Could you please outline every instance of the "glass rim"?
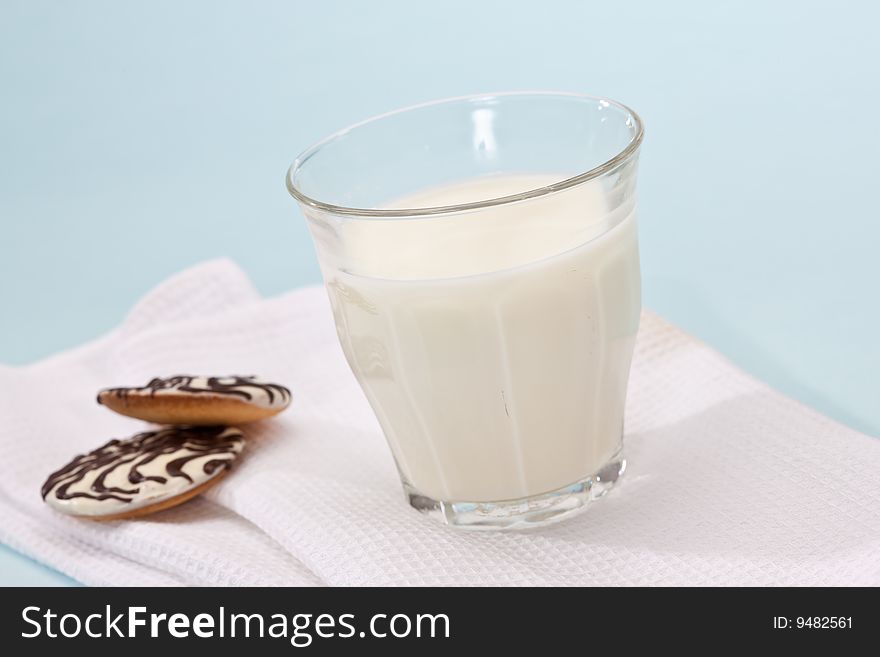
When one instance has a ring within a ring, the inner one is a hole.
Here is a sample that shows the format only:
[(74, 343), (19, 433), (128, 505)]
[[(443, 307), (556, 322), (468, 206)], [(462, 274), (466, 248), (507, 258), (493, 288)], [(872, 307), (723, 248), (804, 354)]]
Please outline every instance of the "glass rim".
[[(286, 185), (289, 192), (296, 200), (314, 209), (333, 214), (360, 217), (414, 217), (442, 215), (508, 204), (539, 197), (565, 190), (597, 178), (613, 170), (633, 156), (641, 144), (644, 136), (644, 125), (639, 115), (627, 105), (606, 97), (572, 92), (546, 91), (512, 91), (466, 95), (439, 99), (407, 106), (367, 118), (335, 132), (315, 143), (299, 154), (289, 168), (286, 177)], [(326, 146), (356, 129), (375, 122), (401, 114), (433, 106), (465, 102), (472, 102), (496, 98), (528, 97), (529, 96), (590, 101), (604, 103), (624, 113), (633, 123), (634, 133), (629, 142), (611, 158), (586, 171), (551, 184), (508, 195), (464, 203), (433, 207), (384, 209), (380, 208), (359, 208), (324, 202), (306, 195), (295, 185), (294, 178), (312, 156)]]

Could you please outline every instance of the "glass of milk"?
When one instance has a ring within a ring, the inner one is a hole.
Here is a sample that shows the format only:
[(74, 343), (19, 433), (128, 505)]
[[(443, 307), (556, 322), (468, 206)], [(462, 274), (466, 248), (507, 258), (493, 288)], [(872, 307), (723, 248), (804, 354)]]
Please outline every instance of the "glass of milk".
[(305, 151), (291, 166), (286, 184), (307, 217), (332, 305), (341, 346), (384, 431), (410, 505), (454, 527), (486, 529), (531, 527), (571, 516), (608, 491), (623, 473), (622, 436), (627, 381), (640, 312), (640, 280), (635, 201), (637, 158), (644, 131), (639, 117), (624, 105), (604, 98), (562, 93), (503, 93), (443, 100), (389, 113), (344, 129)]

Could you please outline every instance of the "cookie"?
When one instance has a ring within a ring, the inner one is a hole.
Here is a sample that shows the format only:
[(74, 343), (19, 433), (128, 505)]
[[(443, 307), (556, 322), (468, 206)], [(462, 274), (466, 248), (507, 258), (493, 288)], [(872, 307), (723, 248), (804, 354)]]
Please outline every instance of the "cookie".
[(105, 389), (99, 392), (97, 401), (120, 414), (159, 424), (210, 425), (236, 425), (268, 418), (287, 408), (291, 400), (290, 390), (278, 384), (261, 381), (253, 376), (238, 376), (216, 377), (178, 375), (167, 378), (155, 378), (144, 387), (122, 387)]
[(103, 520), (131, 518), (148, 514), (178, 505), (201, 493), (223, 477), (244, 446), (244, 437), (238, 429), (224, 427), (170, 427), (159, 430), (139, 433), (128, 439), (111, 441), (87, 454), (77, 456), (72, 462), (50, 475), (41, 489), (43, 500), (58, 511), (74, 516)]

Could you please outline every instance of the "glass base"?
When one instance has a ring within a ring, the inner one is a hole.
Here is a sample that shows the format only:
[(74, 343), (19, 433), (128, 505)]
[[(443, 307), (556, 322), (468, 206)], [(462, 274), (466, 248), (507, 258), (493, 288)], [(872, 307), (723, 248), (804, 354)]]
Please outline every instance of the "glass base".
[(413, 508), (452, 527), (471, 530), (491, 530), (524, 529), (543, 526), (560, 521), (578, 514), (587, 509), (591, 502), (603, 496), (610, 490), (625, 471), (626, 463), (620, 451), (599, 472), (559, 489), (530, 497), (492, 502), (453, 502), (437, 500), (422, 494), (408, 483), (403, 482), (406, 499)]

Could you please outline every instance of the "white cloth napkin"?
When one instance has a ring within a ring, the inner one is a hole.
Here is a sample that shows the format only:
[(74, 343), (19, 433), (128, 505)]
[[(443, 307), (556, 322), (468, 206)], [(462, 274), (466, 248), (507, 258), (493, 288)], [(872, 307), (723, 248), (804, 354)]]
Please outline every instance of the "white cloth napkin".
[[(516, 533), (465, 533), (445, 528), (411, 510), (404, 502), (392, 460), (378, 426), (340, 351), (324, 291), (317, 287), (298, 289), (274, 299), (261, 299), (234, 263), (212, 261), (171, 278), (141, 301), (117, 330), (90, 344), (24, 368), (0, 367), (0, 540), (88, 584), (137, 585), (880, 585), (880, 442), (836, 424), (746, 376), (712, 350), (647, 312), (643, 317), (631, 378), (626, 421), (627, 472), (617, 489), (583, 515), (550, 528)], [(143, 429), (140, 422), (116, 415), (94, 403), (95, 391), (104, 386), (133, 384), (174, 373), (255, 374), (287, 384), (295, 394), (292, 408), (276, 419), (247, 427), (249, 447), (231, 474), (201, 499), (141, 520), (98, 523), (63, 517), (43, 504), (38, 491), (47, 474), (77, 454)]]

